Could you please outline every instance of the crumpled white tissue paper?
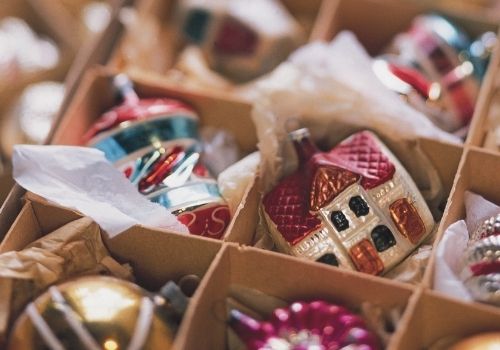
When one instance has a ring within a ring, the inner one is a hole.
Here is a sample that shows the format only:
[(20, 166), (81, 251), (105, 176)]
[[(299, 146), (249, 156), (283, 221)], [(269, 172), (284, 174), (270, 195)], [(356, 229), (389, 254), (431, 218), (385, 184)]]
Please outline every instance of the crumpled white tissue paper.
[(165, 208), (155, 203), (151, 202), (138, 192), (134, 186), (106, 159), (103, 152), (92, 148), (69, 146), (41, 146), (19, 145), (14, 147), (13, 162), (13, 177), (21, 187), (57, 204), (79, 211), (95, 220), (110, 237), (114, 236), (136, 224), (140, 224), (157, 227), (180, 233), (188, 233), (187, 228), (178, 221), (176, 217)]
[(482, 222), (490, 217), (500, 213), (500, 207), (488, 201), (481, 196), (468, 191), (465, 191), (465, 197), (466, 219), (458, 221), (449, 226), (444, 233), (441, 241), (437, 247), (436, 254), (434, 280), (434, 289), (440, 292), (462, 300), (469, 301), (473, 299), (459, 277), (461, 259), (467, 247), (469, 240), (469, 232), (473, 232)]

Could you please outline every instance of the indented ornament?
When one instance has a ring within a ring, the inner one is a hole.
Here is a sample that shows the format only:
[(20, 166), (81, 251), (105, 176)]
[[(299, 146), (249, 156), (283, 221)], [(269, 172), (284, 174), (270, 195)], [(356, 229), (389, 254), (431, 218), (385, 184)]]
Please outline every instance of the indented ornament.
[(124, 102), (105, 113), (95, 122), (84, 137), (86, 144), (103, 151), (107, 159), (115, 164), (138, 189), (143, 194), (151, 200), (164, 206), (177, 216), (189, 228), (189, 233), (214, 238), (221, 238), (230, 221), (230, 214), (228, 206), (220, 195), (216, 181), (211, 176), (201, 160), (203, 146), (198, 137), (198, 116), (192, 107), (178, 100), (165, 98), (140, 99), (135, 93), (131, 83), (125, 75), (118, 75), (114, 80), (116, 88), (123, 98)]
[(273, 240), (281, 251), (327, 264), (355, 269), (372, 274), (380, 274), (390, 269), (410, 253), (433, 229), (434, 223), (431, 213), (413, 181), (397, 160), (375, 135), (367, 131), (358, 132), (327, 152), (320, 152), (310, 140), (307, 129), (301, 129), (290, 133), (299, 161), (299, 168), (293, 173), (283, 178), (279, 184), (264, 196), (262, 203), (262, 211)]
[(53, 286), (46, 292), (28, 305), (23, 313), (17, 320), (11, 332), (8, 349), (72, 349), (76, 350), (99, 349), (111, 350), (122, 349), (171, 349), (175, 333), (187, 305), (188, 300), (172, 282), (166, 284), (156, 296), (132, 283), (114, 278), (99, 276), (90, 276), (72, 280), (57, 286)]
[(274, 310), (269, 321), (258, 321), (237, 310), (231, 310), (229, 324), (249, 350), (257, 350), (266, 349), (271, 350), (292, 349), (296, 350), (309, 349), (327, 349), (332, 350), (351, 349), (358, 349), (373, 350), (381, 348), (380, 343), (375, 334), (368, 329), (363, 319), (343, 307), (319, 300), (310, 302), (294, 302), (288, 307)]

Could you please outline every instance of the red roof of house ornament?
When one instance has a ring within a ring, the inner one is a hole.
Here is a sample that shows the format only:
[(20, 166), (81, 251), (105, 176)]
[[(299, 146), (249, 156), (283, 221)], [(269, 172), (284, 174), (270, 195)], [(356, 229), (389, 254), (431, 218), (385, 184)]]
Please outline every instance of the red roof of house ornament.
[(325, 206), (333, 200), (348, 187), (358, 181), (363, 188), (372, 189), (391, 180), (395, 172), (395, 167), (384, 153), (371, 133), (363, 130), (351, 136), (328, 152), (317, 152), (294, 173), (286, 177), (271, 191), (265, 195), (263, 202), (265, 210), (287, 242), (294, 245), (301, 241), (305, 236), (321, 227), (321, 220), (312, 213)]

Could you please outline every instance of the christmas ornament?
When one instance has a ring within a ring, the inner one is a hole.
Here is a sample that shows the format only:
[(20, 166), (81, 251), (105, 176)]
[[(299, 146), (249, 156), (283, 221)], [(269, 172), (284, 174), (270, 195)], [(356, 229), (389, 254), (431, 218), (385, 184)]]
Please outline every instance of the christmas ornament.
[(237, 81), (244, 81), (252, 79), (270, 71), (282, 61), (297, 47), (301, 40), (302, 32), (298, 24), (279, 1), (273, 0), (213, 0), (209, 1), (193, 0), (181, 0), (179, 4), (177, 16), (180, 30), (187, 41), (201, 48), (211, 68)]
[(2, 49), (0, 55), (0, 73), (1, 83), (7, 83), (7, 87), (18, 80), (23, 78), (24, 75), (46, 70), (54, 69), (60, 62), (60, 50), (51, 39), (39, 36), (33, 30), (24, 20), (14, 17), (5, 17), (0, 20), (0, 46)]
[(491, 332), (489, 333), (485, 333), (469, 337), (455, 344), (448, 349), (450, 350), (492, 350), (500, 348), (500, 332)]
[(345, 140), (328, 152), (320, 152), (312, 142), (307, 129), (300, 129), (290, 133), (299, 161), (299, 169), (287, 176), (263, 198), (262, 211), (272, 237), (279, 250), (295, 256), (302, 257), (337, 266), (353, 269), (372, 274), (382, 274), (397, 264), (419, 245), (422, 240), (431, 232), (434, 226), (432, 215), (412, 179), (399, 162), (373, 133), (366, 131), (358, 132)]
[(411, 63), (403, 61), (399, 56), (393, 55), (384, 55), (375, 58), (373, 61), (373, 70), (375, 74), (386, 87), (402, 96), (407, 103), (424, 114), (436, 125), (442, 129), (451, 132), (457, 129), (457, 125), (454, 115), (447, 109), (443, 102), (442, 86), (438, 82), (429, 80), (426, 75), (421, 72), (416, 68), (411, 66)]
[(198, 116), (191, 107), (178, 100), (163, 98), (141, 99), (136, 95), (127, 77), (119, 74), (114, 81), (117, 89), (124, 99), (123, 103), (105, 113), (90, 129), (84, 137), (86, 144), (104, 152), (108, 160), (114, 163), (147, 198), (164, 206), (177, 216), (179, 221), (186, 225), (192, 234), (216, 238), (221, 238), (230, 220), (229, 208), (219, 193), (217, 184), (201, 161), (203, 147), (198, 138)]
[(295, 302), (288, 307), (274, 310), (268, 321), (258, 321), (236, 310), (230, 312), (229, 324), (245, 344), (249, 350), (267, 349), (272, 350), (287, 349), (291, 350), (316, 349), (327, 349), (331, 350), (342, 349), (364, 349), (368, 350), (381, 349), (377, 338), (366, 326), (362, 318), (352, 313), (344, 307), (318, 300), (310, 302)]
[(460, 276), (471, 295), (475, 300), (500, 306), (500, 215), (495, 215), (484, 222), (472, 233), (469, 245), (462, 259), (462, 269)]
[(46, 81), (34, 84), (26, 87), (7, 116), (3, 125), (0, 141), (4, 153), (10, 156), (14, 145), (24, 143), (43, 144), (48, 135), (63, 101), (65, 89), (63, 84), (55, 81)]
[(29, 305), (15, 323), (9, 340), (8, 349), (86, 349), (103, 349), (107, 350), (128, 349), (167, 349), (171, 348), (177, 327), (184, 312), (188, 301), (173, 282), (167, 283), (158, 294), (150, 294), (135, 284), (115, 278), (99, 276), (89, 276), (66, 282), (58, 286), (53, 286)]
[[(436, 124), (445, 130), (451, 132), (455, 131), (469, 124), (473, 114), (475, 102), (479, 91), (479, 84), (485, 72), (492, 51), (491, 36), (486, 34), (473, 43), (469, 39), (463, 30), (446, 18), (436, 14), (418, 15), (414, 20), (409, 30), (398, 35), (395, 39), (391, 49), (404, 64), (389, 62), (392, 75), (408, 84), (421, 95), (426, 103), (413, 99), (410, 103), (416, 108), (429, 115)], [(436, 114), (436, 106), (446, 111), (440, 116)], [(389, 84), (388, 88), (393, 88), (393, 84)], [(415, 71), (421, 72), (420, 77)]]

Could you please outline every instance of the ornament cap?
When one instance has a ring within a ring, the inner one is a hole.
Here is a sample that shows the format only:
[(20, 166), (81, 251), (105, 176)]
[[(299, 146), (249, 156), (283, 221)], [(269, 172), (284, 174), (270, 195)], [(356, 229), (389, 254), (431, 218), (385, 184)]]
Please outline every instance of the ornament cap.
[(316, 146), (312, 141), (310, 137), (310, 131), (306, 128), (302, 128), (289, 132), (289, 137), (292, 141), (298, 158), (301, 165), (307, 162), (314, 154), (320, 152)]
[(113, 77), (113, 87), (114, 85), (117, 100), (119, 99), (123, 100), (124, 104), (130, 105), (134, 105), (139, 103), (139, 98), (137, 94), (134, 89), (133, 83), (126, 74), (121, 73)]
[(189, 298), (185, 296), (177, 284), (172, 281), (169, 281), (162, 287), (159, 293), (163, 298), (167, 299), (170, 305), (174, 311), (178, 316), (182, 316), (185, 312), (187, 308), (189, 302)]

